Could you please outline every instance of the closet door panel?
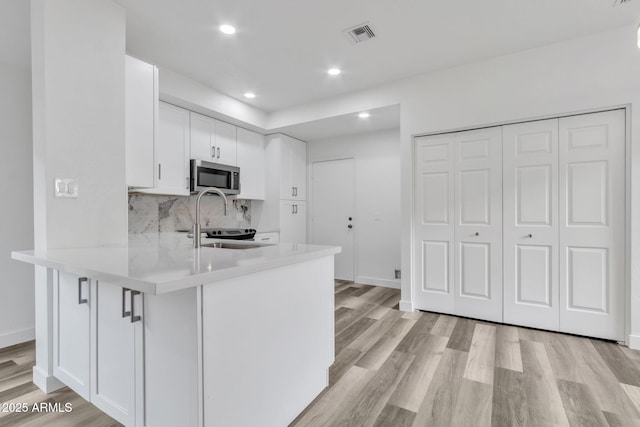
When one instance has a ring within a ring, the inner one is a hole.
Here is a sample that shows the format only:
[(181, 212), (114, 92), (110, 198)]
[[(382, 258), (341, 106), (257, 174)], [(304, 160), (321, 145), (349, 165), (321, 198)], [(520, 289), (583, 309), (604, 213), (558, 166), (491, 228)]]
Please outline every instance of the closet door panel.
[(455, 266), (455, 310), (458, 315), (501, 322), (502, 318), (502, 142), (501, 128), (497, 127), (453, 134), (455, 139), (455, 243), (456, 249)]
[(558, 241), (558, 119), (503, 126), (503, 157), (504, 227), (503, 234), (504, 256), (504, 322), (552, 330), (559, 330)]
[(625, 246), (625, 110), (611, 111), (563, 118), (559, 120), (560, 140), (560, 260), (560, 331), (624, 341)]
[(454, 250), (454, 138), (450, 134), (441, 136), (423, 137), (415, 139), (415, 163), (414, 240), (414, 275), (415, 305), (417, 309), (455, 314), (453, 286)]

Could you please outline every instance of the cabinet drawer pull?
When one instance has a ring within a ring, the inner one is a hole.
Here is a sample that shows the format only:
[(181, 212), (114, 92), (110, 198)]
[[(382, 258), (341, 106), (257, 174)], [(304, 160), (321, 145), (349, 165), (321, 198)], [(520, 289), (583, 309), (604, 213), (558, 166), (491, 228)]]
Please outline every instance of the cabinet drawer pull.
[(216, 148), (217, 147), (213, 146), (211, 147), (212, 151), (211, 157), (214, 158), (216, 157)]
[(139, 291), (131, 290), (130, 293), (130, 301), (131, 319), (131, 323), (134, 323), (142, 319), (140, 315), (135, 315), (135, 296), (140, 294), (140, 292)]
[(82, 283), (84, 282), (88, 282), (88, 278), (86, 277), (80, 277), (78, 280), (78, 304), (84, 304), (88, 303), (88, 299), (84, 298), (82, 298)]
[(219, 160), (220, 156), (220, 147), (217, 147), (217, 157)]
[(158, 167), (158, 180), (161, 180), (161, 165), (159, 162)]
[(131, 315), (131, 311), (126, 311), (126, 293), (130, 291), (130, 289), (126, 288), (122, 288), (122, 319)]
[(292, 189), (292, 197), (295, 196), (295, 187), (291, 187)]

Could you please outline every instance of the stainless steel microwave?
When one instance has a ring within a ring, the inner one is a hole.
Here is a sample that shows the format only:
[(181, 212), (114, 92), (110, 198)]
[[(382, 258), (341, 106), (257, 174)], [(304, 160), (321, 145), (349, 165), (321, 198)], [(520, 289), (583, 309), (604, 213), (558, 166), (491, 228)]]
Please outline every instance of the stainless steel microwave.
[(197, 192), (210, 187), (215, 187), (221, 190), (226, 194), (232, 195), (240, 193), (240, 171), (239, 167), (214, 163), (205, 161), (192, 159), (190, 162), (190, 192)]

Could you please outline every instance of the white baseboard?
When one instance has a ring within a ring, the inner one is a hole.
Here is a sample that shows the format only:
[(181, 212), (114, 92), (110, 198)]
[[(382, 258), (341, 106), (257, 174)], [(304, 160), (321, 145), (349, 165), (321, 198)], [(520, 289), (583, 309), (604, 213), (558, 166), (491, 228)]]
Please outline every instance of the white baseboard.
[(413, 304), (411, 301), (407, 301), (401, 300), (399, 304), (399, 310), (405, 312), (413, 312), (414, 310)]
[(45, 393), (50, 393), (59, 389), (65, 387), (65, 384), (53, 376), (49, 375), (37, 366), (34, 366), (33, 371), (33, 381), (35, 385), (39, 388)]
[(390, 280), (374, 278), (361, 276), (357, 276), (354, 282), (360, 284), (378, 286), (396, 289), (400, 289), (400, 280)]
[(627, 343), (629, 348), (636, 350), (640, 350), (640, 335), (629, 335), (628, 341)]
[(0, 334), (0, 349), (35, 339), (35, 328), (28, 328), (21, 330)]

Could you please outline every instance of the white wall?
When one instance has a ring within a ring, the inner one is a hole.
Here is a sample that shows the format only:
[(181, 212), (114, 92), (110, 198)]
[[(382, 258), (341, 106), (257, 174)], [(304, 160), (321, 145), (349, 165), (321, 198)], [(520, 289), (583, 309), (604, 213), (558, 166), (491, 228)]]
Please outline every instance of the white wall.
[(399, 287), (400, 283), (394, 276), (394, 270), (399, 269), (401, 264), (400, 251), (401, 246), (400, 173), (400, 129), (382, 131), (316, 141), (307, 143), (308, 183), (308, 195), (310, 206), (313, 202), (311, 179), (312, 163), (318, 161), (353, 158), (355, 171), (355, 269), (355, 281), (359, 283)]
[[(35, 248), (57, 248), (127, 243), (127, 189), (125, 180), (124, 81), (125, 41), (125, 14), (123, 8), (108, 0), (92, 1), (60, 0), (54, 1), (32, 0), (32, 54), (34, 125)], [(70, 178), (78, 181), (79, 198), (54, 198), (54, 178)]]
[[(31, 0), (32, 93), (33, 97), (34, 243), (36, 250), (116, 244), (126, 244), (128, 237), (127, 187), (125, 177), (125, 33), (126, 19), (124, 9), (110, 0), (81, 1), (77, 0)], [(43, 267), (35, 267), (36, 342), (52, 343), (52, 275)], [(33, 380), (46, 393), (63, 386), (54, 376), (51, 345), (38, 345), (36, 349), (36, 363)], [(54, 198), (54, 178), (70, 178), (78, 181), (79, 198)]]
[(14, 250), (24, 250), (33, 248), (33, 192), (32, 159), (31, 104), (31, 75), (30, 70), (0, 63), (0, 142), (0, 194), (4, 196), (3, 207), (0, 211), (0, 273), (0, 348), (34, 339), (34, 275), (32, 266), (11, 259), (10, 252)]
[[(640, 54), (636, 44), (636, 27), (625, 27), (619, 29), (433, 73), (426, 74), (354, 94), (322, 101), (271, 115), (269, 127), (283, 126), (299, 120), (304, 121), (325, 118), (330, 111), (332, 115), (345, 114), (396, 103), (401, 103), (401, 176), (402, 188), (412, 188), (412, 139), (415, 135), (550, 116), (623, 105), (630, 105), (631, 154), (628, 160), (631, 167), (630, 196), (630, 257), (637, 262), (630, 263), (630, 345), (640, 349), (640, 265), (637, 261), (640, 256)], [(412, 191), (403, 191), (401, 199), (402, 213), (402, 293), (401, 309), (412, 309), (412, 255), (411, 251), (412, 209)]]

